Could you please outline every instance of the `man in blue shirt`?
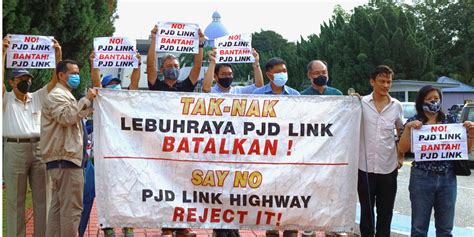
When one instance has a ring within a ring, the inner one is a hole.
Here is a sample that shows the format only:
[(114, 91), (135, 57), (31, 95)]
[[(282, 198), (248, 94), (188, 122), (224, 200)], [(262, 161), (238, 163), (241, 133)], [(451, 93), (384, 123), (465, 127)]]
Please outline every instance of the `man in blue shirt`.
[(331, 87), (327, 85), (329, 78), (329, 76), (326, 62), (319, 60), (314, 60), (309, 62), (307, 66), (307, 77), (311, 82), (311, 86), (307, 88), (300, 93), (303, 95), (343, 95), (342, 92), (335, 88)]
[[(300, 93), (294, 89), (285, 85), (288, 79), (286, 63), (283, 59), (276, 57), (269, 59), (265, 66), (265, 75), (269, 78), (270, 82), (263, 87), (256, 89), (252, 94), (261, 94), (284, 95), (300, 95)], [(285, 230), (283, 234), (284, 237), (297, 237), (299, 231), (293, 230)], [(266, 237), (278, 237), (280, 233), (276, 230), (266, 230)]]
[(288, 75), (287, 72), (286, 63), (283, 59), (276, 57), (269, 59), (265, 66), (265, 73), (270, 82), (264, 86), (255, 90), (252, 94), (265, 94), (288, 95), (300, 95), (300, 93), (294, 89), (290, 87), (285, 85), (288, 79)]

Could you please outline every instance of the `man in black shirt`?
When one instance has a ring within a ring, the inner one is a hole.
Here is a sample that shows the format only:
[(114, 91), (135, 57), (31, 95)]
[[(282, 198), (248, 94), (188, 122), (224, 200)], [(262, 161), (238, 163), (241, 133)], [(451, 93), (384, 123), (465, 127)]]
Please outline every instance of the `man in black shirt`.
[[(165, 91), (193, 92), (199, 78), (203, 57), (203, 49), (205, 37), (200, 28), (199, 31), (199, 53), (194, 55), (194, 63), (189, 75), (184, 81), (177, 81), (179, 74), (179, 69), (180, 67), (178, 59), (173, 54), (168, 54), (163, 57), (161, 66), (160, 67), (160, 71), (165, 76), (163, 81), (158, 80), (157, 76), (156, 59), (155, 45), (156, 41), (157, 26), (155, 25), (151, 32), (151, 43), (148, 51), (147, 64), (147, 72), (148, 86), (150, 90)], [(195, 237), (196, 233), (192, 232), (191, 229), (173, 228), (162, 228), (162, 237), (172, 237), (174, 231), (176, 237)]]
[(156, 66), (156, 54), (155, 49), (157, 26), (155, 25), (151, 32), (151, 43), (148, 51), (147, 64), (147, 70), (148, 86), (150, 90), (166, 91), (170, 91), (193, 92), (199, 78), (203, 57), (203, 47), (205, 38), (200, 28), (199, 31), (199, 53), (194, 55), (194, 63), (189, 75), (184, 81), (177, 81), (179, 74), (179, 69), (180, 67), (178, 59), (173, 54), (168, 54), (163, 57), (161, 66), (160, 67), (160, 71), (164, 76), (163, 82), (157, 79), (158, 72)]

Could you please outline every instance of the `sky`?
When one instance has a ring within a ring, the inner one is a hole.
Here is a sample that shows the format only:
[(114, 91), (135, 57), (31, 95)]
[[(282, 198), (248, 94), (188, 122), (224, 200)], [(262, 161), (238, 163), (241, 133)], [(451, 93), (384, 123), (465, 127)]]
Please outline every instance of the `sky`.
[(242, 0), (238, 1), (230, 0), (185, 1), (181, 0), (168, 1), (162, 0), (118, 0), (117, 13), (119, 17), (115, 22), (116, 31), (113, 35), (138, 39), (147, 39), (153, 26), (159, 21), (168, 21), (188, 23), (197, 23), (203, 31), (212, 21), (212, 13), (217, 10), (221, 16), (221, 21), (230, 33), (251, 33), (263, 30), (272, 30), (280, 34), (286, 39), (293, 42), (299, 40), (301, 35), (305, 38), (312, 34), (319, 34), (320, 26), (323, 22), (328, 22), (331, 17), (334, 8), (338, 3), (348, 12), (357, 6), (365, 4), (369, 1), (353, 0), (336, 1), (322, 0), (301, 0), (289, 1), (267, 0)]

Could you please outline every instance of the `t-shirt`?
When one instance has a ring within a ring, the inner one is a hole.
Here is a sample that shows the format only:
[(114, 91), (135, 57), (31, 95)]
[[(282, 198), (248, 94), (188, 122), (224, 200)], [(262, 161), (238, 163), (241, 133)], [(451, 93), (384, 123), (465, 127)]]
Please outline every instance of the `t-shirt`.
[(212, 87), (210, 92), (213, 93), (220, 93), (239, 94), (252, 94), (253, 91), (258, 88), (254, 84), (246, 86), (233, 86), (228, 90), (222, 90), (217, 84)]
[(341, 91), (335, 88), (327, 86), (323, 92), (324, 93), (321, 93), (317, 90), (316, 90), (311, 86), (301, 92), (301, 95), (343, 95)]
[(148, 86), (150, 90), (163, 91), (170, 91), (189, 92), (193, 92), (197, 83), (195, 84), (194, 85), (188, 76), (185, 80), (179, 81), (178, 81), (171, 87), (163, 81), (157, 79), (154, 84), (150, 84), (152, 83), (148, 82)]

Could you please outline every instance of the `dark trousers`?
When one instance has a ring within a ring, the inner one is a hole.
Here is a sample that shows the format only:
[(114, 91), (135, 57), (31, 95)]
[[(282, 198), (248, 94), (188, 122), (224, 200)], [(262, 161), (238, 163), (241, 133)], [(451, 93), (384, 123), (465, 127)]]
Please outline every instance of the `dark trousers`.
[[(379, 174), (369, 173), (359, 170), (358, 173), (358, 194), (361, 207), (360, 226), (361, 237), (370, 237), (377, 236), (390, 237), (391, 222), (393, 213), (394, 204), (397, 188), (397, 179), (398, 171), (396, 168), (394, 171), (388, 174)], [(375, 218), (374, 213), (374, 203), (377, 209), (376, 224), (375, 232), (374, 229), (374, 222)]]

